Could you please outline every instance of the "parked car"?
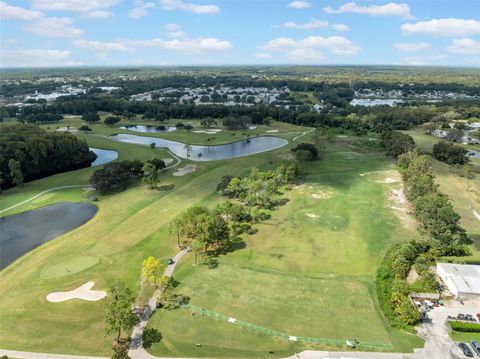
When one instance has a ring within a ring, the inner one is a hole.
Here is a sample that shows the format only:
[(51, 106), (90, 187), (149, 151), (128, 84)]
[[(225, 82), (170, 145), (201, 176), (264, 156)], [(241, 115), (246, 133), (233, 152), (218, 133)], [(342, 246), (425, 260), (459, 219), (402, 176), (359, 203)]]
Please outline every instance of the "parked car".
[(465, 320), (466, 317), (465, 314), (458, 314), (457, 317), (458, 320)]
[(469, 357), (473, 357), (474, 356), (472, 352), (468, 346), (468, 345), (462, 342), (461, 341), (458, 345), (463, 352), (465, 356)]
[(477, 341), (473, 340), (470, 340), (470, 343), (472, 347), (476, 352), (480, 357), (480, 345)]

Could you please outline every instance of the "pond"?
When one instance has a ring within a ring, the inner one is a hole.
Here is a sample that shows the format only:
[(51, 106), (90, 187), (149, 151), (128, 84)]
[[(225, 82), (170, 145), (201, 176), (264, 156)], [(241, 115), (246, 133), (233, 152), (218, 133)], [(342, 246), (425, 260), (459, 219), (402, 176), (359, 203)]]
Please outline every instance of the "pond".
[(137, 132), (148, 133), (164, 133), (171, 132), (176, 130), (175, 126), (153, 125), (137, 125), (133, 124), (135, 125), (126, 125), (119, 128)]
[(44, 243), (70, 231), (89, 221), (96, 213), (98, 208), (91, 204), (85, 203), (61, 202), (55, 204), (21, 213), (8, 216), (0, 219), (0, 227), (1, 231), (0, 244), (0, 269), (4, 268), (18, 258)]
[(108, 150), (93, 148), (88, 148), (97, 155), (97, 157), (94, 162), (92, 162), (91, 166), (97, 166), (105, 164), (115, 160), (118, 158), (118, 152), (112, 150)]
[(468, 149), (468, 151), (469, 151), (467, 155), (472, 158), (475, 158), (480, 159), (480, 151), (471, 149)]
[[(287, 140), (278, 137), (270, 136), (260, 136), (227, 144), (207, 146), (201, 145), (191, 145), (190, 154), (189, 159), (195, 161), (202, 161), (221, 160), (245, 156), (270, 151), (282, 147), (288, 144)], [(123, 142), (136, 144), (149, 145), (154, 142), (157, 147), (167, 148), (174, 154), (182, 158), (187, 158), (187, 150), (184, 143), (158, 138), (146, 137), (126, 134), (111, 135), (112, 139)]]

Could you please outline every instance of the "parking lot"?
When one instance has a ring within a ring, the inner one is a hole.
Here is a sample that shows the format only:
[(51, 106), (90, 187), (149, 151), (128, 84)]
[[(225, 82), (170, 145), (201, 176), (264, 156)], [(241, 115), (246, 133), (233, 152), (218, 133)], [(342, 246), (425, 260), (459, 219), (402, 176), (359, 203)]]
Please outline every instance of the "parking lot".
[(465, 358), (465, 355), (451, 339), (448, 333), (446, 323), (448, 317), (456, 317), (460, 314), (470, 315), (477, 319), (476, 313), (480, 313), (480, 300), (468, 300), (463, 303), (454, 300), (445, 302), (445, 306), (435, 307), (427, 313), (430, 320), (421, 324), (418, 332), (421, 337), (425, 339), (426, 343), (423, 351), (418, 352), (415, 358), (436, 358), (440, 359)]

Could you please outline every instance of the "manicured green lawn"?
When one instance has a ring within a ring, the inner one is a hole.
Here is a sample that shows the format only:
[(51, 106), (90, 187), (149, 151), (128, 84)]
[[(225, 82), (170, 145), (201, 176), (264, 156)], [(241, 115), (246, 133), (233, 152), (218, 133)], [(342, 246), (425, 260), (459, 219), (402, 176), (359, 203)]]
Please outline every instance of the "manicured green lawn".
[[(388, 328), (376, 302), (373, 283), (375, 271), (386, 249), (394, 242), (418, 237), (417, 232), (403, 226), (387, 199), (388, 193), (400, 183), (388, 184), (379, 183), (392, 173), (393, 166), (388, 164), (376, 153), (363, 151), (346, 144), (331, 146), (322, 160), (311, 165), (303, 179), (305, 183), (285, 193), (290, 202), (273, 213), (271, 219), (257, 226), (258, 233), (245, 239), (247, 247), (221, 257), (219, 268), (192, 267), (192, 258), (187, 258), (179, 267), (176, 278), (182, 283), (178, 291), (191, 297), (191, 304), (263, 327), (290, 335), (339, 340), (358, 338), (360, 342), (390, 345), (390, 350), (407, 351), (413, 347), (423, 345), (417, 337)], [(254, 345), (235, 340), (237, 335), (246, 336), (244, 328), (231, 329), (235, 325), (220, 322), (221, 328), (231, 328), (227, 330), (210, 330), (212, 318), (192, 316), (187, 308), (174, 311), (157, 311), (149, 325), (158, 329), (163, 335), (162, 343), (152, 345), (150, 352), (157, 355), (199, 356), (233, 350), (228, 356), (245, 356), (245, 350), (251, 350), (247, 357), (268, 356), (272, 346), (270, 337), (253, 333), (247, 335), (255, 337)], [(296, 343), (295, 348), (325, 348), (325, 346)], [(281, 349), (292, 346), (286, 339), (276, 339)]]
[[(216, 200), (215, 187), (223, 174), (244, 175), (252, 167), (273, 168), (284, 156), (286, 148), (264, 154), (229, 161), (197, 163), (197, 172), (183, 177), (174, 177), (171, 170), (162, 177), (162, 183), (176, 184), (173, 191), (151, 191), (141, 185), (120, 193), (99, 197), (97, 215), (86, 224), (33, 250), (0, 272), (0, 317), (0, 336), (2, 340), (2, 348), (32, 351), (79, 354), (110, 355), (111, 338), (104, 336), (103, 302), (86, 302), (78, 300), (62, 303), (49, 303), (44, 298), (49, 292), (73, 289), (90, 280), (96, 281), (94, 289), (105, 289), (122, 280), (137, 293), (139, 289), (141, 264), (147, 256), (153, 255), (164, 260), (176, 253), (175, 240), (168, 236), (167, 224), (181, 212), (194, 204), (207, 205)], [(6, 207), (30, 197), (46, 188), (77, 183), (88, 183), (92, 169), (84, 169), (52, 176), (26, 184), (23, 188), (9, 190), (2, 193), (2, 202)], [(118, 143), (101, 137), (88, 135), (87, 139), (91, 146), (118, 150), (122, 159), (138, 158), (145, 160), (158, 153), (162, 157), (169, 157), (164, 151), (152, 150), (143, 146)], [(12, 211), (21, 211), (63, 200), (81, 201), (86, 199), (80, 190), (60, 190)], [(68, 273), (62, 269), (69, 267), (75, 268)]]
[[(480, 261), (480, 219), (477, 217), (480, 216), (480, 159), (471, 159), (471, 162), (476, 172), (473, 180), (459, 175), (460, 171), (444, 163), (431, 158), (430, 162), (435, 174), (440, 191), (449, 197), (455, 209), (461, 215), (461, 224), (466, 230), (469, 236), (473, 241), (472, 251), (473, 256), (462, 258), (450, 258), (456, 261)], [(439, 138), (425, 134), (423, 128), (420, 126), (416, 128), (406, 132), (414, 138), (417, 146), (427, 153), (431, 153), (433, 145), (439, 141)], [(478, 150), (480, 146), (467, 146)]]
[(450, 332), (450, 336), (454, 341), (459, 342), (467, 342), (467, 344), (470, 340), (474, 340), (480, 343), (480, 333), (469, 333), (454, 331)]
[[(284, 194), (291, 202), (272, 213), (271, 219), (257, 226), (258, 233), (245, 239), (245, 248), (221, 257), (219, 267), (213, 270), (192, 266), (192, 258), (186, 257), (174, 275), (181, 283), (180, 292), (190, 295), (192, 304), (291, 335), (343, 340), (356, 337), (361, 341), (391, 345), (394, 350), (407, 351), (422, 345), (417, 337), (389, 328), (378, 307), (373, 284), (375, 270), (387, 248), (394, 242), (418, 237), (416, 230), (404, 226), (391, 207), (395, 205), (387, 199), (390, 191), (400, 185), (380, 183), (394, 169), (379, 154), (355, 146), (354, 141), (342, 139), (340, 144), (330, 145), (324, 158), (309, 167), (303, 183)], [(0, 335), (4, 349), (92, 355), (110, 355), (111, 338), (104, 336), (103, 303), (76, 300), (63, 303), (49, 303), (44, 298), (49, 292), (73, 289), (90, 280), (96, 281), (94, 289), (105, 289), (122, 280), (137, 294), (139, 289), (141, 263), (150, 254), (164, 260), (176, 253), (175, 240), (168, 236), (167, 224), (191, 205), (212, 205), (221, 199), (214, 191), (220, 177), (226, 174), (245, 175), (254, 166), (264, 169), (273, 168), (286, 157), (289, 146), (275, 151), (228, 161), (197, 163), (197, 172), (183, 177), (172, 177), (172, 169), (162, 177), (162, 182), (175, 184), (173, 191), (151, 191), (140, 185), (120, 193), (99, 197), (97, 215), (86, 224), (33, 250), (0, 272)], [(161, 311), (155, 314), (150, 325), (158, 328), (163, 336), (161, 343), (152, 345), (151, 352), (159, 355), (243, 357), (286, 356), (307, 348), (334, 349), (327, 346), (295, 343), (239, 328), (212, 318), (194, 315), (185, 308), (170, 312)], [(93, 170), (89, 168), (51, 176), (2, 193), (5, 208), (47, 188), (70, 184), (86, 184)], [(167, 153), (142, 146), (115, 142), (100, 136), (115, 131), (96, 124), (102, 133), (83, 135), (92, 147), (118, 150), (121, 159), (168, 157)], [(10, 212), (22, 211), (63, 200), (85, 201), (82, 189), (55, 191)], [(291, 138), (309, 129), (287, 125), (281, 137)]]

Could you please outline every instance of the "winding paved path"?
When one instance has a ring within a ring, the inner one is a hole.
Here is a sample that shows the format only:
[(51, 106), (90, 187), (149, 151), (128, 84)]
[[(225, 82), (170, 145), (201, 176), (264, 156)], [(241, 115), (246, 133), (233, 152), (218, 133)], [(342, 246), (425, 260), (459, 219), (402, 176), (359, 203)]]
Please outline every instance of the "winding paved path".
[(316, 129), (313, 129), (306, 131), (302, 133), (303, 134), (297, 136), (292, 139), (292, 142), (294, 142), (298, 139), (306, 135), (306, 134), (311, 132), (315, 130)]
[(2, 213), (10, 210), (24, 204), (29, 202), (47, 193), (57, 190), (61, 189), (74, 188), (90, 187), (90, 185), (89, 184), (86, 184), (82, 185), (68, 185), (51, 188), (43, 191), (23, 201), (16, 204), (5, 209), (0, 210), (0, 213)]
[[(158, 288), (149, 300), (141, 316), (140, 320), (134, 328), (132, 334), (131, 338), (132, 340), (130, 349), (128, 355), (133, 359), (152, 359), (157, 357), (152, 355), (145, 350), (142, 345), (142, 338), (144, 330), (151, 316), (156, 308), (157, 300), (163, 291), (164, 288)], [(188, 251), (187, 249), (184, 249), (179, 252), (176, 255), (173, 259), (173, 263), (167, 266), (165, 273), (166, 276), (171, 277), (176, 266), (179, 261), (186, 255)]]

